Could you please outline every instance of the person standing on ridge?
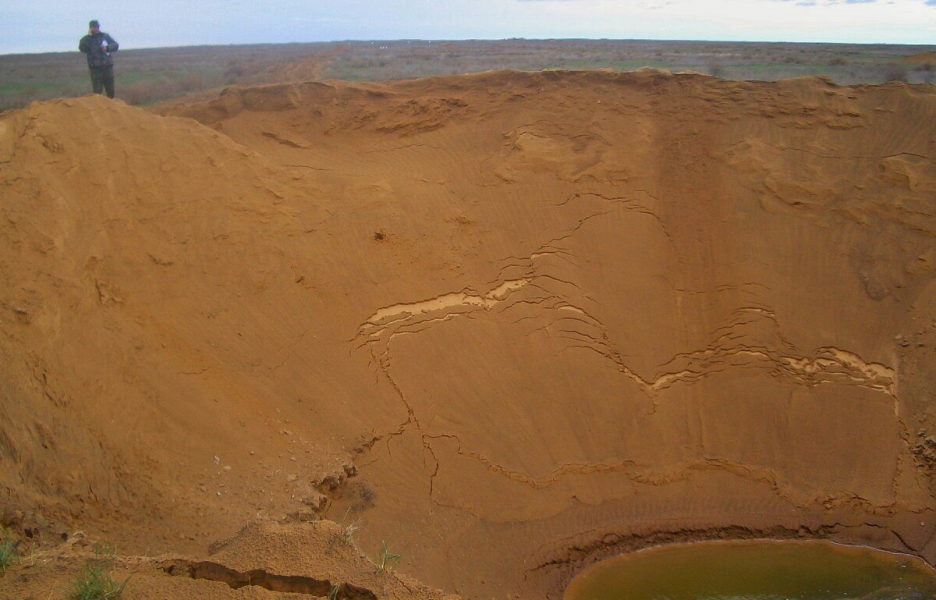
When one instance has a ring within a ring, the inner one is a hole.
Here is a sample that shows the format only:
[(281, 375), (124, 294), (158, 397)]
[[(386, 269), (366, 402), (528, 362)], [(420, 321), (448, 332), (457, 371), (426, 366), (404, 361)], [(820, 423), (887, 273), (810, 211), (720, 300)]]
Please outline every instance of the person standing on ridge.
[(114, 98), (115, 94), (114, 87), (114, 71), (112, 54), (118, 50), (118, 43), (108, 34), (100, 31), (100, 25), (96, 19), (89, 22), (89, 32), (80, 40), (79, 50), (86, 55), (92, 83), (93, 94), (101, 94), (104, 90), (109, 98)]

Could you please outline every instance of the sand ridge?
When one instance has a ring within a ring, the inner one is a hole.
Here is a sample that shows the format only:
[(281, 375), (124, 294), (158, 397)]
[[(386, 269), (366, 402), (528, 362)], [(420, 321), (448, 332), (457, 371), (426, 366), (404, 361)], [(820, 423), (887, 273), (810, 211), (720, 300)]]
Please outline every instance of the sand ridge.
[(831, 537), (908, 551), (936, 561), (929, 385), (936, 375), (934, 306), (936, 99), (932, 86), (838, 86), (818, 78), (759, 84), (646, 70), (638, 72), (497, 72), (386, 83), (308, 82), (228, 89), (211, 101), (163, 105), (158, 114), (93, 97), (34, 104), (0, 117), (0, 301), (0, 453), (0, 490), (19, 527), (44, 534), (77, 527), (120, 539), (127, 552), (198, 552), (255, 518), (361, 520), (358, 542), (370, 554), (386, 539), (405, 556), (400, 572), (469, 599), (501, 594), (556, 598), (572, 574), (600, 556), (654, 542), (715, 537)]

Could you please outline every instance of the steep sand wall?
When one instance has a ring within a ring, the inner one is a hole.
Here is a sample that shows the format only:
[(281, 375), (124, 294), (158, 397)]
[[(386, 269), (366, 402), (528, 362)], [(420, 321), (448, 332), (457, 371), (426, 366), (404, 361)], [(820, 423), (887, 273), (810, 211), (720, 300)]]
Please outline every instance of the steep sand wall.
[(576, 569), (604, 554), (657, 541), (724, 536), (834, 536), (936, 557), (932, 462), (935, 458), (936, 320), (936, 91), (899, 84), (844, 89), (818, 79), (755, 84), (646, 71), (628, 74), (503, 72), (382, 84), (296, 84), (229, 90), (208, 104), (167, 106), (164, 117), (94, 97), (39, 104), (0, 117), (0, 354), (0, 489), (11, 510), (69, 525), (109, 524), (132, 544), (193, 547), (232, 533), (252, 516), (315, 512), (362, 521), (361, 544), (372, 549), (386, 539), (407, 558), (400, 568), (429, 584), (473, 598), (509, 593), (553, 598)]

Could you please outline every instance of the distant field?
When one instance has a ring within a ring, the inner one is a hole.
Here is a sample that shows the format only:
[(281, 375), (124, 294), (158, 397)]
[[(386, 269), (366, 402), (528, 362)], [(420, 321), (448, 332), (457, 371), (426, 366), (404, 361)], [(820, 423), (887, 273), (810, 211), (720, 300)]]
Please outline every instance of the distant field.
[[(390, 41), (193, 47), (120, 51), (116, 58), (117, 95), (128, 103), (142, 105), (222, 86), (313, 79), (386, 80), (510, 68), (525, 70), (607, 68), (624, 71), (646, 66), (674, 71), (691, 70), (731, 79), (770, 80), (813, 75), (827, 77), (840, 84), (878, 83), (894, 80), (916, 83), (936, 83), (936, 46), (872, 45), (584, 40), (435, 41)], [(34, 100), (83, 95), (91, 90), (84, 56), (77, 52), (0, 56), (0, 110), (21, 107)]]

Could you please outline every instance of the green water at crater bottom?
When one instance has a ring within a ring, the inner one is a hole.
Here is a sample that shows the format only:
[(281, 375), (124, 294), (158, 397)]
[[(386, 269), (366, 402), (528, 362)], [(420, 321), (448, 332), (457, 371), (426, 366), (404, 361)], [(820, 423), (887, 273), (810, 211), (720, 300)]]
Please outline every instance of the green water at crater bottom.
[(936, 600), (936, 572), (917, 558), (858, 547), (843, 546), (825, 542), (759, 541), (755, 542), (713, 542), (665, 546), (628, 554), (596, 564), (577, 575), (566, 589), (564, 600), (912, 600)]

